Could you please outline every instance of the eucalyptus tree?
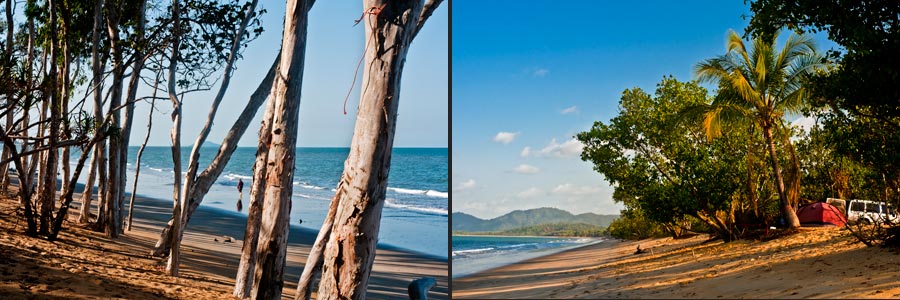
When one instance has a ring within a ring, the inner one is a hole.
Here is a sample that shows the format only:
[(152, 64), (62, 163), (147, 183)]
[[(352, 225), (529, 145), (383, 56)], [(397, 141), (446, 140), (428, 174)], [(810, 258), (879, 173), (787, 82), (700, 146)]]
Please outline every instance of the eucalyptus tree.
[[(400, 97), (400, 85), (403, 67), (410, 45), (442, 0), (405, 0), (399, 1), (363, 0), (366, 50), (362, 87), (350, 153), (344, 165), (344, 170), (332, 201), (339, 202), (328, 212), (328, 218), (333, 218), (331, 224), (325, 223), (316, 242), (325, 253), (311, 253), (305, 268), (316, 268), (321, 258), (322, 274), (317, 294), (317, 299), (364, 299), (375, 256), (381, 217), (389, 175), (390, 165)], [(297, 284), (300, 289), (312, 283), (308, 281)], [(304, 295), (298, 292), (298, 298)]]
[[(794, 206), (797, 201), (799, 185), (799, 173), (792, 174), (791, 187), (792, 193), (787, 191), (781, 165), (776, 148), (776, 131), (787, 134), (784, 124), (785, 114), (798, 114), (805, 105), (810, 92), (803, 84), (803, 80), (822, 64), (823, 60), (816, 52), (815, 45), (811, 37), (806, 35), (790, 35), (780, 50), (776, 49), (777, 33), (755, 38), (749, 49), (737, 33), (730, 31), (726, 41), (726, 54), (698, 63), (694, 70), (700, 80), (719, 84), (720, 89), (716, 98), (703, 112), (703, 125), (708, 135), (715, 136), (722, 132), (723, 127), (731, 126), (737, 122), (750, 122), (762, 132), (768, 152), (776, 187), (779, 197), (781, 214), (788, 227), (800, 227)], [(793, 148), (790, 141), (786, 136), (781, 140), (786, 148)], [(795, 156), (792, 156), (793, 172), (799, 172)]]
[[(225, 40), (231, 37), (231, 46), (226, 53), (222, 46), (216, 46), (210, 55), (220, 62), (224, 57), (224, 71), (222, 75), (222, 82), (212, 104), (205, 123), (192, 147), (183, 181), (181, 181), (180, 141), (181, 109), (183, 104), (174, 93), (175, 85), (175, 74), (178, 62), (182, 55), (180, 47), (174, 46), (169, 71), (169, 93), (175, 109), (172, 115), (174, 123), (171, 136), (173, 143), (172, 149), (176, 180), (175, 189), (176, 208), (173, 212), (173, 220), (169, 245), (169, 262), (167, 269), (171, 275), (178, 276), (178, 259), (180, 242), (193, 205), (198, 204), (218, 175), (211, 176), (205, 172), (202, 176), (196, 175), (199, 169), (200, 149), (210, 132), (219, 107), (229, 86), (235, 62), (241, 49), (246, 46), (245, 37), (250, 36), (248, 29), (252, 21), (259, 26), (256, 8), (257, 1), (253, 0), (242, 7), (233, 3), (218, 4), (200, 2), (198, 11), (198, 3), (191, 3), (195, 10), (189, 19), (216, 20), (212, 25), (219, 25), (220, 34), (215, 39)], [(216, 40), (208, 41), (212, 37), (207, 34), (202, 37), (184, 40), (198, 43), (216, 42)], [(195, 191), (201, 181), (207, 186), (199, 197)], [(173, 10), (176, 22), (175, 28), (180, 27), (181, 17)], [(182, 40), (180, 29), (175, 40), (177, 46)], [(223, 12), (233, 12), (227, 18), (221, 18)], [(230, 28), (236, 21), (241, 21), (236, 28)], [(261, 31), (258, 27), (254, 32), (257, 36)], [(231, 140), (230, 144), (236, 144), (238, 140)], [(177, 3), (173, 1), (173, 9)]]

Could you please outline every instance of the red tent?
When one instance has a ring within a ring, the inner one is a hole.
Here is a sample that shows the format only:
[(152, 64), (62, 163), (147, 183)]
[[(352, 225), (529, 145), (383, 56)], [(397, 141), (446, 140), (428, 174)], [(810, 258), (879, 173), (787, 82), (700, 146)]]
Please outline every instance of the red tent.
[(802, 226), (836, 226), (843, 227), (846, 223), (846, 218), (839, 209), (829, 204), (820, 202), (817, 203), (801, 206), (797, 212), (797, 215)]

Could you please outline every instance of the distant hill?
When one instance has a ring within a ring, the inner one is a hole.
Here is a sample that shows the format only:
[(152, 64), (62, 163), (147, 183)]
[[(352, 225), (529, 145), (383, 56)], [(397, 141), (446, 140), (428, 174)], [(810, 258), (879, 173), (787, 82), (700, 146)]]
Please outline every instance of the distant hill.
[(611, 222), (619, 217), (618, 215), (601, 215), (589, 213), (574, 215), (566, 211), (554, 208), (536, 208), (538, 209), (521, 210), (517, 210), (495, 218), (488, 220), (481, 219), (465, 213), (457, 212), (452, 214), (452, 231), (479, 232), (496, 232), (531, 226), (547, 224), (575, 224), (580, 223), (593, 225), (603, 227), (607, 227)]

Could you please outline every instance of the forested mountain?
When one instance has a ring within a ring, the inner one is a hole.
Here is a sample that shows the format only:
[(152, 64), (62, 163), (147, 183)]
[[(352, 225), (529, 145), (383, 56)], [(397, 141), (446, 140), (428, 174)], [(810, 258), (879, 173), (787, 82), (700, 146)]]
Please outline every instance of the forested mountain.
[(583, 223), (602, 227), (606, 227), (614, 220), (620, 216), (616, 215), (600, 215), (592, 213), (587, 213), (575, 215), (563, 210), (545, 207), (541, 208), (525, 210), (517, 210), (489, 220), (485, 220), (462, 212), (453, 213), (451, 222), (453, 231), (479, 232), (496, 231), (503, 231), (518, 228), (546, 224), (572, 224)]

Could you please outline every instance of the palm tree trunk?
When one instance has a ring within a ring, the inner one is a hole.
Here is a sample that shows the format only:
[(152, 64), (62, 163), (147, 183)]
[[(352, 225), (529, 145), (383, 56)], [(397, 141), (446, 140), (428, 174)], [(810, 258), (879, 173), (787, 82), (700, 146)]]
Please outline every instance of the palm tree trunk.
[(767, 144), (774, 175), (776, 180), (776, 186), (779, 196), (779, 200), (786, 226), (794, 228), (800, 227), (799, 220), (785, 192), (785, 187), (781, 171), (780, 165), (778, 160), (770, 123), (764, 125), (763, 132)]

